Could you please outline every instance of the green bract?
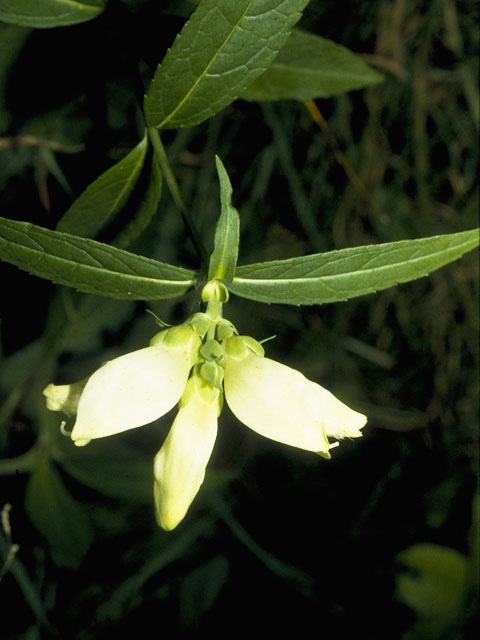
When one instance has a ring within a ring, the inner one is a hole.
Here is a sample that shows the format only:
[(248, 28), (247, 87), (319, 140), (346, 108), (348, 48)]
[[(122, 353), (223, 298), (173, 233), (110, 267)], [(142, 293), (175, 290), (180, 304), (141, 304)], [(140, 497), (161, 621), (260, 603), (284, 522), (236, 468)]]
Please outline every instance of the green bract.
[(208, 275), (209, 280), (219, 280), (227, 282), (231, 282), (234, 277), (238, 254), (239, 236), (239, 218), (237, 210), (231, 205), (232, 189), (231, 184), (226, 171), (220, 159), (216, 156), (216, 164), (220, 182), (221, 206), (221, 214), (216, 227), (214, 249), (210, 259)]

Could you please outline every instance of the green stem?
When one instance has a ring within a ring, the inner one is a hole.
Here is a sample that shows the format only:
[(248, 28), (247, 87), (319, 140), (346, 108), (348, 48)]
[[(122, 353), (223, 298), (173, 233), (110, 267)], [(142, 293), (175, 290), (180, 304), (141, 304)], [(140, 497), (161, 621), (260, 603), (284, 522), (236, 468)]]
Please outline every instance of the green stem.
[[(6, 558), (2, 568), (9, 570), (16, 580), (22, 592), (26, 602), (28, 603), (38, 620), (43, 624), (48, 625), (46, 617), (46, 613), (42, 599), (35, 585), (31, 580), (24, 566), (19, 559), (17, 554), (18, 546), (16, 550), (14, 544), (14, 554), (10, 561), (9, 554), (12, 554), (11, 548), (2, 535), (0, 535), (0, 555)], [(6, 562), (10, 562), (7, 566)]]
[(213, 507), (217, 514), (225, 523), (235, 537), (273, 573), (283, 579), (289, 580), (293, 581), (300, 590), (307, 592), (312, 588), (313, 578), (308, 574), (294, 566), (281, 561), (267, 550), (258, 545), (235, 517), (225, 502), (220, 496), (216, 495), (211, 501)]
[(30, 450), (23, 454), (14, 458), (0, 460), (0, 475), (13, 475), (17, 473), (22, 473), (31, 472), (35, 467), (37, 461), (39, 450), (37, 445), (34, 445)]
[(212, 320), (216, 322), (222, 318), (222, 304), (217, 298), (213, 298), (208, 301), (207, 306), (206, 313)]
[(199, 255), (203, 269), (206, 270), (208, 263), (208, 255), (204, 247), (190, 213), (186, 207), (182, 197), (163, 145), (158, 132), (156, 128), (150, 127), (148, 132), (154, 151), (160, 167), (176, 205), (180, 211), (185, 225), (189, 233), (196, 250)]

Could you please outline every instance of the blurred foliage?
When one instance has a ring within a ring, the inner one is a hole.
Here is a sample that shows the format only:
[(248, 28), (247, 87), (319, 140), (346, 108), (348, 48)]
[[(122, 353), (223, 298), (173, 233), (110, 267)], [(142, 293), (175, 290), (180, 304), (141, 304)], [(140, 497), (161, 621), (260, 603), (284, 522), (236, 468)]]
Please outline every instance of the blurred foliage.
[[(318, 629), (326, 638), (419, 639), (467, 637), (478, 602), (478, 503), (475, 497), (478, 460), (478, 267), (472, 254), (425, 279), (340, 304), (298, 309), (231, 299), (227, 315), (241, 331), (260, 339), (276, 335), (266, 346), (270, 356), (300, 369), (370, 417), (364, 437), (334, 451), (332, 462), (258, 438), (225, 412), (207, 480), (184, 522), (171, 534), (156, 528), (151, 502), (151, 462), (169, 427), (171, 415), (148, 427), (75, 449), (60, 433), (58, 415), (46, 412), (40, 390), (48, 383), (83, 379), (106, 360), (144, 345), (157, 329), (145, 305), (95, 298), (46, 283), (2, 263), (0, 404), (1, 501), (13, 507), (3, 512), (2, 559), (2, 635), (13, 638), (107, 638), (119, 633), (188, 635), (208, 632), (224, 636), (233, 621), (236, 632), (303, 635)], [(316, 102), (325, 123), (321, 131), (304, 105), (288, 101), (263, 105), (238, 101), (198, 127), (169, 132), (164, 137), (185, 200), (207, 242), (220, 211), (214, 154), (219, 154), (229, 171), (242, 224), (240, 264), (339, 248), (471, 229), (477, 223), (478, 38), (474, 0), (402, 0), (341, 3), (312, 0), (299, 26), (360, 53), (387, 77), (383, 85)], [(94, 20), (65, 28), (36, 30), (0, 23), (0, 181), (2, 209), (8, 217), (54, 228), (73, 200), (102, 171), (127, 154), (144, 134), (140, 103), (151, 75), (194, 5), (186, 1), (127, 0), (109, 3), (106, 11)], [(199, 264), (174, 204), (164, 188), (156, 217), (134, 245), (136, 252), (195, 269)], [(163, 321), (174, 323), (196, 310), (192, 297), (148, 305)]]

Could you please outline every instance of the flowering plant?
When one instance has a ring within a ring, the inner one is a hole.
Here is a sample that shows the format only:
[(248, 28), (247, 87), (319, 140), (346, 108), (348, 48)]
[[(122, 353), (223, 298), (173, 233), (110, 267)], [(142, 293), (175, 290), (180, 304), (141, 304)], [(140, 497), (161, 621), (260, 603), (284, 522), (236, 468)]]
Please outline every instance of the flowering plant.
[[(219, 418), (224, 401), (241, 423), (265, 437), (327, 457), (339, 440), (360, 437), (368, 413), (370, 427), (420, 432), (425, 441), (441, 431), (449, 457), (469, 441), (460, 430), (471, 421), (473, 392), (463, 366), (475, 362), (475, 343), (460, 332), (476, 324), (468, 262), (463, 261), (436, 278), (358, 301), (354, 299), (426, 276), (479, 246), (474, 218), (476, 174), (472, 142), (479, 125), (472, 44), (463, 49), (452, 1), (442, 2), (442, 11), (404, 8), (404, 3), (363, 3), (382, 23), (373, 57), (364, 58), (314, 33), (328, 23), (328, 4), (295, 0), (208, 0), (159, 3), (154, 0), (0, 0), (0, 76), (6, 89), (0, 96), (0, 183), (6, 188), (0, 224), (0, 259), (6, 261), (1, 329), (6, 344), (18, 324), (20, 350), (13, 339), (1, 354), (0, 385), (0, 439), (7, 448), (0, 472), (11, 475), (30, 520), (46, 541), (55, 564), (77, 568), (104, 532), (113, 554), (120, 548), (132, 600), (155, 569), (155, 543), (170, 560), (203, 535), (202, 524), (216, 521), (220, 491), (206, 513), (191, 513), (173, 533), (164, 536), (143, 504), (152, 504), (152, 459), (155, 512), (160, 526), (171, 531), (183, 519), (201, 485), (220, 424), (219, 444), (224, 441), (225, 414)], [(298, 540), (288, 539), (289, 548), (302, 551), (313, 494), (338, 505), (311, 536), (315, 543), (304, 556), (319, 563), (318, 575), (331, 584), (320, 549), (335, 546), (348, 529), (343, 548), (359, 557), (356, 534), (381, 492), (409, 455), (409, 438), (398, 435), (400, 463), (376, 452), (365, 439), (341, 444), (329, 463), (307, 454), (301, 496), (306, 506)], [(64, 614), (62, 603), (81, 594), (92, 603), (90, 571), (77, 572), (78, 580), (55, 581), (48, 554), (39, 554), (35, 536), (29, 567), (39, 567), (37, 585), (49, 608), (53, 593), (65, 594), (45, 616), (21, 570), (15, 574), (41, 625)], [(264, 343), (245, 335), (270, 335), (259, 324), (264, 315), (294, 334), (292, 351), (326, 355), (297, 366), (311, 377), (264, 356)], [(163, 445), (152, 426), (153, 444), (144, 432), (130, 431), (126, 439), (110, 436), (153, 422), (171, 410), (177, 411)], [(217, 158), (222, 210), (218, 222), (214, 153), (227, 160), (242, 208), (242, 248), (238, 264), (240, 225), (227, 172)], [(264, 474), (256, 497), (282, 519), (284, 496), (276, 476), (270, 494)], [(111, 584), (118, 577), (107, 568), (96, 594), (112, 593), (111, 608), (121, 612), (128, 586)], [(151, 339), (139, 309), (146, 303), (175, 324)], [(73, 625), (52, 635), (67, 636), (87, 619), (109, 619), (99, 600), (93, 616), (80, 607)], [(360, 49), (373, 41), (366, 24), (343, 36)], [(140, 540), (136, 554), (126, 555), (119, 522)], [(48, 314), (36, 277), (55, 283)], [(357, 524), (353, 490), (371, 492)], [(42, 388), (49, 408), (75, 417), (69, 436), (57, 415), (45, 410)], [(356, 463), (378, 477), (351, 487)], [(314, 100), (328, 98), (334, 113), (327, 124)], [(247, 547), (246, 533), (222, 513), (220, 517)], [(320, 387), (324, 367), (339, 399)], [(354, 612), (359, 610), (357, 590), (347, 561)], [(224, 476), (213, 460), (208, 471), (213, 485)], [(265, 564), (279, 574), (286, 568), (266, 555)], [(340, 612), (344, 604), (322, 599), (323, 607)], [(427, 67), (426, 58), (440, 50), (441, 63)], [(240, 331), (222, 315), (230, 296), (231, 317)], [(98, 163), (104, 171), (88, 185), (93, 166)], [(318, 619), (319, 590), (313, 590), (314, 619)], [(330, 99), (335, 95), (368, 87), (368, 91)], [(331, 564), (332, 581), (338, 582), (338, 562)], [(347, 501), (336, 498), (343, 479)], [(114, 343), (125, 355), (105, 354)], [(2, 512), (2, 525), (8, 540), (8, 517)], [(0, 580), (14, 556), (12, 544)], [(75, 384), (50, 384), (79, 378), (90, 376)], [(147, 551), (142, 546), (150, 534), (155, 541)], [(438, 512), (428, 514), (429, 526), (438, 519)], [(389, 74), (385, 79), (365, 59)], [(213, 252), (208, 231), (215, 228)], [(305, 7), (302, 29), (295, 27)], [(115, 514), (109, 499), (122, 506)], [(26, 331), (17, 318), (29, 319)], [(174, 41), (179, 22), (186, 23)]]

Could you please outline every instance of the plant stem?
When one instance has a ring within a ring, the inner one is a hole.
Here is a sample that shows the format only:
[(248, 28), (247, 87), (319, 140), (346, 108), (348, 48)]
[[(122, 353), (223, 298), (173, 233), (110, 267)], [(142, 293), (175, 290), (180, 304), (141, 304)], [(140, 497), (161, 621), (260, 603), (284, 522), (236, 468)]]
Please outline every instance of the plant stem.
[(38, 457), (38, 448), (35, 444), (30, 450), (23, 454), (14, 458), (9, 458), (0, 460), (0, 476), (5, 475), (14, 475), (18, 473), (27, 473), (32, 471), (35, 467)]
[(157, 129), (150, 127), (148, 132), (153, 148), (161, 170), (164, 176), (175, 203), (181, 213), (186, 228), (190, 235), (191, 239), (200, 258), (203, 270), (206, 270), (208, 263), (208, 255), (199, 236), (197, 229), (184, 202), (174, 175), (171, 168)]

